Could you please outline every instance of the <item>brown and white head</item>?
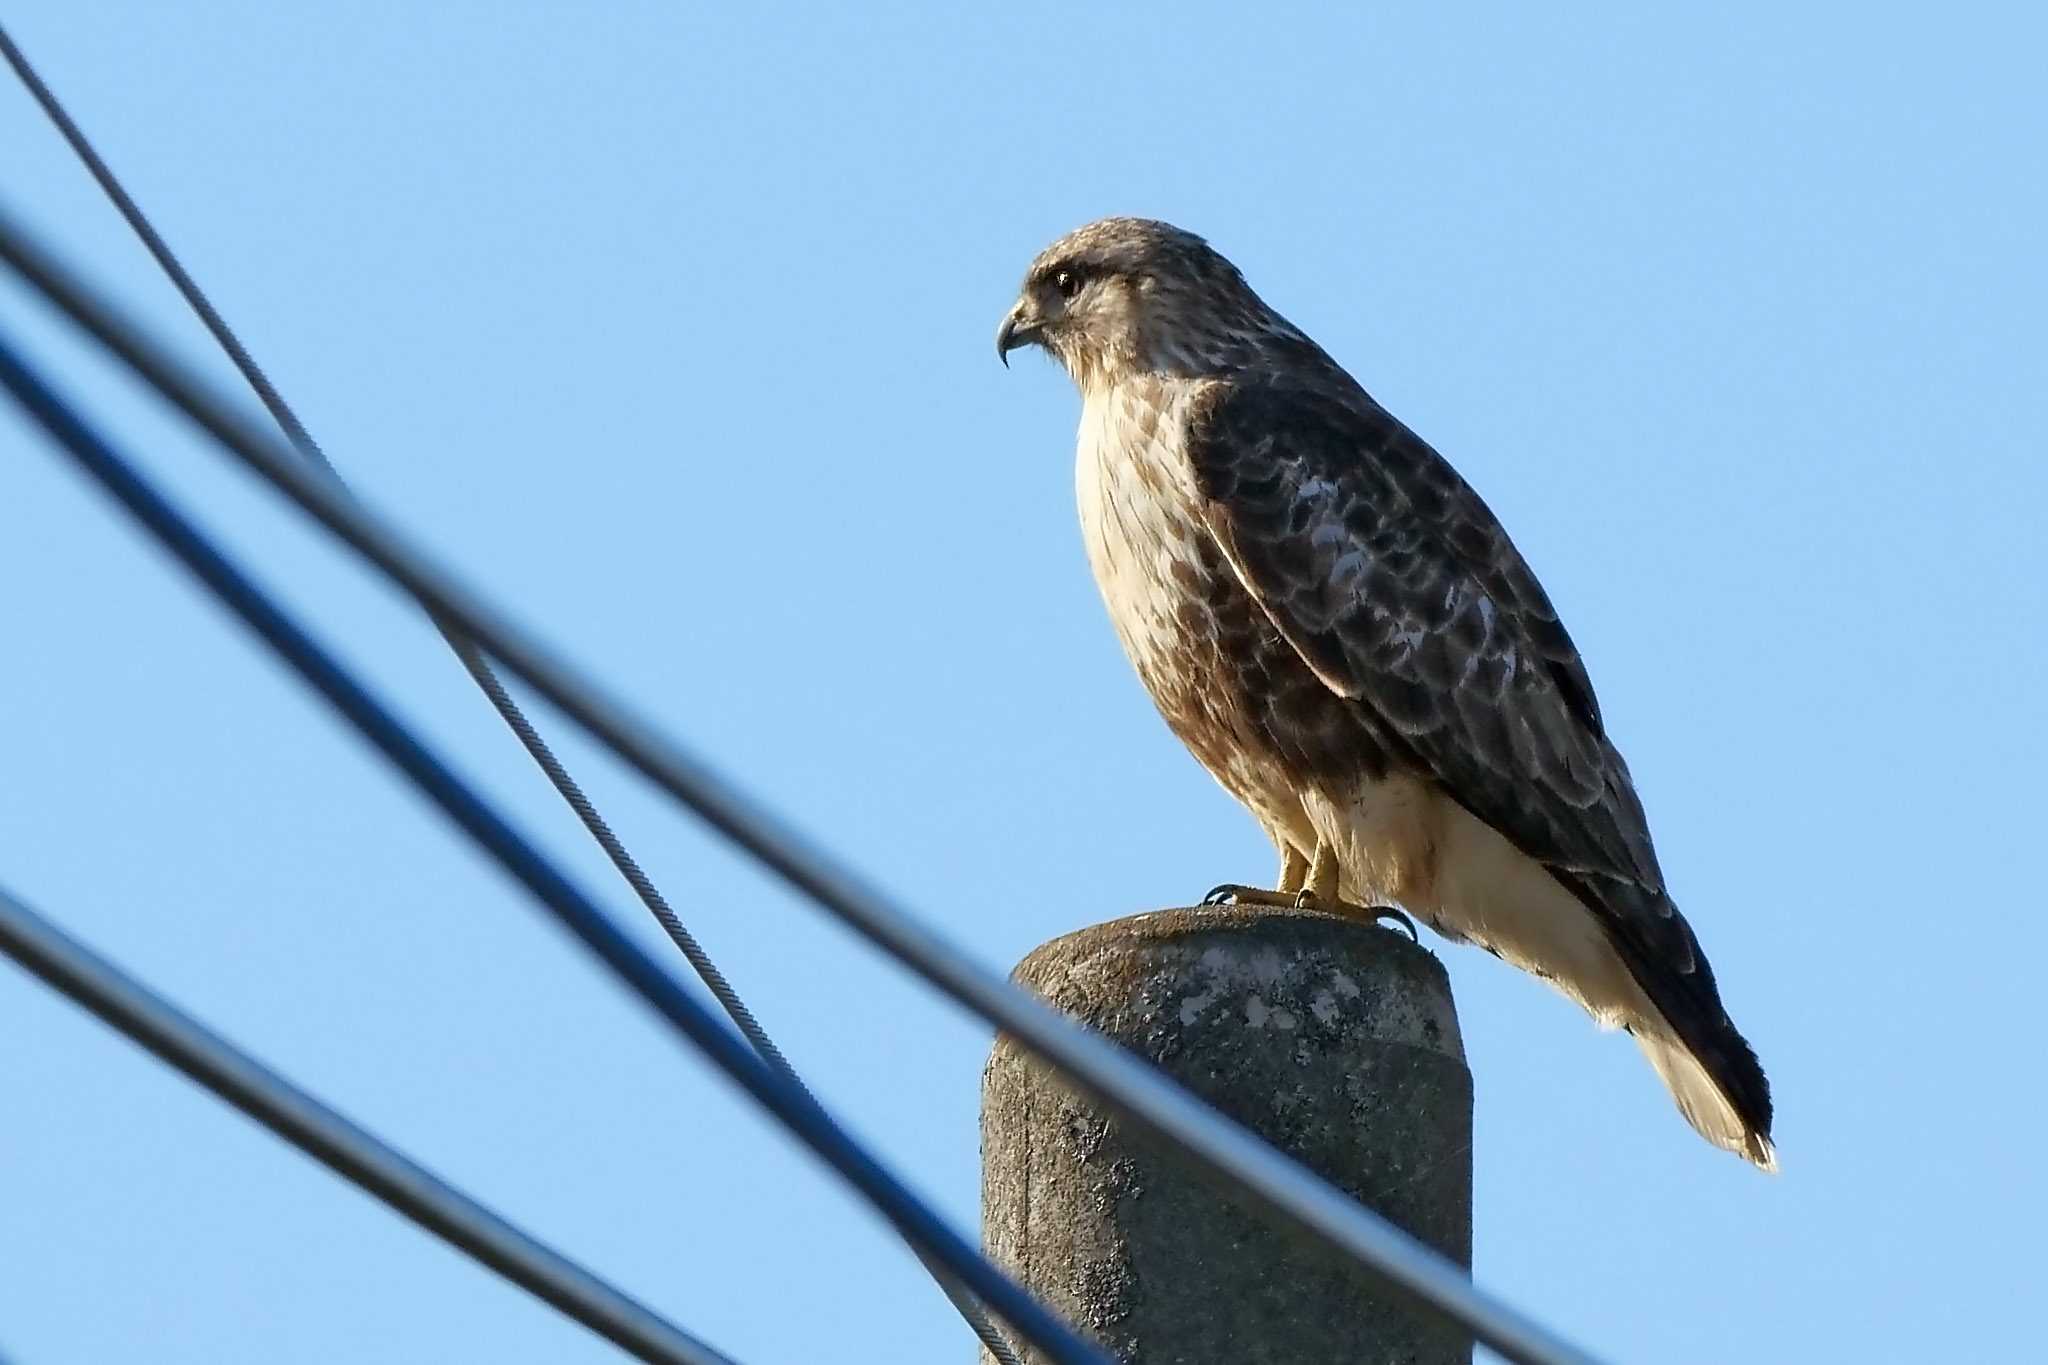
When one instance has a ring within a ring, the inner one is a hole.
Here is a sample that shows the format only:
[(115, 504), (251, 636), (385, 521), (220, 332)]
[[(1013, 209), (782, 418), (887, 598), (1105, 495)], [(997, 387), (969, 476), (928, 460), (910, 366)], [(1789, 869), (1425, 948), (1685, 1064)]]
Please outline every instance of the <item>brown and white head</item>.
[(1115, 216), (1096, 221), (1067, 234), (1040, 253), (1027, 272), (1020, 295), (998, 329), (997, 350), (1002, 358), (1018, 346), (1037, 344), (1058, 360), (1084, 393), (1147, 374), (1193, 377), (1216, 376), (1257, 362), (1273, 342), (1284, 339), (1298, 345), (1304, 338), (1257, 297), (1236, 267), (1198, 236), (1163, 222)]

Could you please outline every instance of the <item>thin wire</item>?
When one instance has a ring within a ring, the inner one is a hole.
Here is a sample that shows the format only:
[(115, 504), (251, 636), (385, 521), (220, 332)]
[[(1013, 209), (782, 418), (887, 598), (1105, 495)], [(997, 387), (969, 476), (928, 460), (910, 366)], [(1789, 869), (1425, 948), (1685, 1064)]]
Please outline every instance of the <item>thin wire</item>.
[[(293, 443), (340, 483), (335, 466), (233, 331), (1, 25), (0, 52), (122, 216)], [(488, 662), (473, 644), (442, 626), (445, 638), (493, 705), (674, 940), (740, 1029), (767, 1060), (795, 1081), (800, 1077), (717, 968), (505, 689)]]
[(734, 1365), (728, 1358), (512, 1224), (250, 1056), (0, 889), (0, 951), (168, 1064), (411, 1221), (640, 1359), (662, 1365)]
[[(692, 932), (687, 927), (508, 692), (481, 649), (436, 617), (437, 629), (477, 686), (682, 954), (733, 1023), (768, 1064), (808, 1093), (808, 1086)], [(189, 307), (195, 313), (293, 444), (346, 488), (334, 464), (233, 330), (6, 30), (0, 24), (0, 53)], [(981, 1306), (926, 1260), (927, 1269), (999, 1365), (1024, 1365)]]
[(122, 317), (0, 211), (0, 259), (235, 456), (425, 605), (454, 623), (503, 665), (672, 796), (778, 876), (972, 1012), (995, 1025), (1120, 1116), (1167, 1142), (1287, 1222), (1343, 1253), (1470, 1331), (1477, 1340), (1519, 1365), (1589, 1365), (1593, 1358), (1476, 1285), (1461, 1268), (1218, 1112), (1148, 1065), (975, 962), (875, 888), (543, 647), (359, 504), (306, 470), (299, 458), (213, 393), (208, 383)]
[[(481, 848), (507, 870), (628, 987), (859, 1190), (918, 1251), (932, 1258), (1051, 1361), (1109, 1365), (1107, 1357), (1007, 1277), (847, 1134), (805, 1090), (788, 1082), (729, 1030), (417, 737), (179, 512), (25, 363), (8, 340), (0, 335), (0, 382), (55, 442)], [(349, 501), (324, 475), (310, 473), (330, 494)], [(293, 468), (308, 473), (294, 455)]]

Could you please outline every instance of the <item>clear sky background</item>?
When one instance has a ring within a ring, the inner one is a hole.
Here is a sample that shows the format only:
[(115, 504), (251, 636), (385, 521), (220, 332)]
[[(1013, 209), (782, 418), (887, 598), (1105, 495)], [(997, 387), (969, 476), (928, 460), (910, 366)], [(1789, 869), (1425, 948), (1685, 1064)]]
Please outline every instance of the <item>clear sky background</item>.
[[(1027, 260), (1057, 233), (1107, 212), (1159, 215), (1201, 232), (1480, 487), (1538, 569), (1580, 643), (1649, 807), (1666, 868), (1777, 1088), (1784, 1175), (1767, 1179), (1691, 1136), (1632, 1047), (1484, 954), (1446, 946), (1477, 1084), (1477, 1275), (1613, 1360), (2012, 1359), (2039, 1284), (2044, 630), (2044, 23), (2036, 6), (1405, 6), (1400, 14), (1178, 5), (1151, 17), (1085, 5), (759, 10), (685, 5), (77, 5), (21, 0), (6, 20), (360, 490), (665, 725), (913, 904), (993, 969), (1062, 931), (1272, 873), (1262, 836), (1166, 733), (1117, 650), (1084, 565), (1070, 491), (1076, 398), (1049, 363), (997, 366), (990, 340)], [(0, 415), (0, 881), (340, 1107), (745, 1361), (966, 1361), (973, 1344), (911, 1259), (851, 1196), (631, 1004), (8, 412)], [(608, 1361), (613, 1350), (390, 1215), (11, 968), (0, 968), (0, 1348), (20, 1365), (113, 1362)], [(980, 1028), (752, 871), (617, 767), (564, 744), (615, 821), (822, 1095), (966, 1228), (976, 1220)], [(420, 618), (5, 288), (5, 324), (658, 948), (661, 940)], [(222, 377), (233, 377), (24, 96), (0, 80), (0, 184), (7, 204)]]

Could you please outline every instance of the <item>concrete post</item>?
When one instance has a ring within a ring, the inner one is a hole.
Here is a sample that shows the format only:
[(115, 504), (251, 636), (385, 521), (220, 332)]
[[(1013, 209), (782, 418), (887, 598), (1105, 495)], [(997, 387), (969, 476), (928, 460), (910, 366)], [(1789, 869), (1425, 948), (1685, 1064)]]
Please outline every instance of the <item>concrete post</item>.
[[(1311, 912), (1228, 906), (1158, 911), (1084, 929), (1037, 948), (1014, 973), (1019, 982), (1158, 1065), (1195, 1093), (1461, 1264), (1470, 1265), (1471, 1087), (1446, 976), (1436, 958), (1396, 930)], [(1126, 1362), (1153, 1365), (1445, 1365), (1471, 1360), (1469, 1340), (1435, 1316), (1224, 1194), (1214, 1181), (1113, 1122), (1008, 1039), (999, 1039), (983, 1077), (983, 1238), (990, 1255)]]

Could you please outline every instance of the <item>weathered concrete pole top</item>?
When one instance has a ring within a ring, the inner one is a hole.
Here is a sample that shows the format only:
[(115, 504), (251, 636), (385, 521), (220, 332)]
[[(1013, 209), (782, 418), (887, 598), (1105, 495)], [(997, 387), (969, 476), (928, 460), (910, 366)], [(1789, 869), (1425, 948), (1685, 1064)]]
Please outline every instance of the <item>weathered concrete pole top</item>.
[(1173, 1014), (1182, 1028), (1241, 1024), (1249, 1036), (1263, 1032), (1294, 1033), (1325, 1048), (1353, 1035), (1420, 1048), (1463, 1062), (1465, 1053), (1446, 973), (1437, 957), (1404, 934), (1376, 923), (1314, 911), (1225, 904), (1154, 911), (1084, 928), (1050, 941), (1025, 957), (1012, 976), (1063, 1010), (1081, 1017), (1112, 1002), (1149, 1014), (1157, 1008), (1151, 996), (1162, 990), (1177, 997)]
[[(1397, 930), (1319, 912), (1224, 906), (1157, 911), (1083, 929), (1039, 947), (1014, 975), (1058, 1007), (1157, 1064), (1195, 1093), (1461, 1264), (1470, 1264), (1471, 1085), (1445, 971), (1433, 955)], [(1431, 1365), (1470, 1360), (1469, 1341), (1375, 1280), (1239, 1205), (1212, 1180), (1123, 1128), (1007, 1039), (998, 1040), (984, 1077), (984, 1239), (992, 1254), (1126, 1361), (1182, 1365), (1400, 1361)]]

